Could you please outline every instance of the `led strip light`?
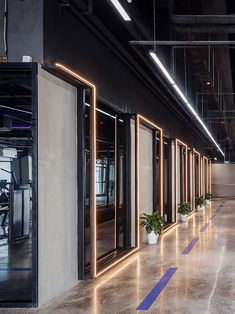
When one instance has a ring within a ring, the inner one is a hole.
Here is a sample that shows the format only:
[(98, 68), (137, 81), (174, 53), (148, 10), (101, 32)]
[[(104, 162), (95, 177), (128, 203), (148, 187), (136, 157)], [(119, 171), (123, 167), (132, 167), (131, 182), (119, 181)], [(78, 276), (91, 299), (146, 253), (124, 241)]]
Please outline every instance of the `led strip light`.
[[(96, 197), (95, 190), (96, 176), (95, 177), (96, 162), (96, 111), (100, 112), (111, 117), (111, 118), (115, 119), (117, 118), (104, 111), (97, 108), (96, 105), (97, 102), (96, 97), (97, 97), (96, 92), (96, 86), (86, 79), (78, 74), (67, 67), (59, 63), (55, 63), (56, 68), (60, 69), (69, 74), (83, 83), (90, 87), (92, 91), (92, 106), (85, 104), (87, 106), (91, 107), (93, 115), (92, 119), (93, 131), (92, 139), (93, 151), (91, 152), (92, 162), (92, 170), (94, 174), (94, 177), (91, 183), (90, 190), (91, 188), (91, 198), (93, 201), (91, 207), (91, 214), (93, 214), (93, 222), (91, 222), (91, 228), (95, 231), (91, 233), (91, 251), (93, 254), (91, 260), (91, 277), (95, 278), (99, 276), (135, 252), (139, 249), (139, 211), (137, 214), (137, 246), (131, 250), (131, 251), (115, 261), (111, 264), (105, 268), (98, 272), (97, 265), (97, 227), (96, 204)], [(120, 118), (119, 121), (124, 122)]]
[(59, 63), (55, 63), (56, 68), (60, 69), (69, 74), (91, 88), (92, 94), (91, 100), (92, 102), (91, 110), (92, 116), (92, 120), (91, 122), (93, 130), (93, 133), (91, 137), (91, 149), (90, 153), (91, 157), (91, 170), (93, 174), (93, 179), (90, 183), (91, 203), (90, 207), (91, 215), (93, 215), (93, 222), (91, 222), (91, 253), (93, 252), (93, 255), (91, 254), (91, 277), (97, 277), (97, 264), (96, 266), (97, 259), (97, 255), (96, 242), (97, 238), (96, 221), (97, 220), (96, 213), (96, 194), (95, 190), (96, 178), (95, 174), (96, 168), (96, 86), (77, 73), (73, 71), (67, 67)]
[(125, 21), (131, 21), (131, 18), (130, 17), (123, 7), (118, 0), (110, 0), (110, 1), (122, 17)]
[(215, 145), (223, 156), (225, 156), (224, 153), (206, 126), (200, 117), (192, 106), (187, 99), (180, 89), (171, 76), (164, 66), (161, 62), (157, 55), (155, 51), (149, 51), (149, 53), (151, 57), (158, 66), (165, 76), (170, 84), (175, 90), (178, 94), (184, 103), (191, 112), (202, 126), (205, 131)]
[(184, 190), (185, 196), (183, 201), (187, 202), (188, 190), (187, 182), (188, 174), (188, 148), (187, 144), (176, 138), (175, 141), (175, 206), (176, 222), (178, 222), (178, 218), (177, 214), (178, 208), (177, 200), (178, 186), (178, 176), (179, 174), (177, 173), (179, 160), (178, 159), (178, 147), (180, 147), (180, 146), (185, 148), (185, 168), (184, 179), (185, 183)]

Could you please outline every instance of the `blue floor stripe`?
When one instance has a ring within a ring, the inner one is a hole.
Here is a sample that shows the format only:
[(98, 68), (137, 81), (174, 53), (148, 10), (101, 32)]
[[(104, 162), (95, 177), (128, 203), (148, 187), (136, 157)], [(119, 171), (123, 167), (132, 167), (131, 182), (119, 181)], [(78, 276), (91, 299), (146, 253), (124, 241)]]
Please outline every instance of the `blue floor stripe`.
[(201, 233), (206, 232), (204, 231), (208, 228), (209, 224), (210, 223), (206, 223), (200, 230)]
[(164, 275), (155, 286), (151, 291), (145, 298), (142, 302), (137, 308), (136, 310), (140, 310), (145, 311), (143, 310), (148, 310), (160, 294), (167, 284), (176, 271), (178, 269), (174, 267), (170, 267)]
[(194, 238), (184, 250), (182, 253), (183, 255), (188, 254), (189, 254), (189, 253), (193, 248), (199, 240), (199, 238)]
[(27, 271), (32, 271), (32, 268), (0, 268), (0, 272), (19, 272), (24, 271), (22, 272)]

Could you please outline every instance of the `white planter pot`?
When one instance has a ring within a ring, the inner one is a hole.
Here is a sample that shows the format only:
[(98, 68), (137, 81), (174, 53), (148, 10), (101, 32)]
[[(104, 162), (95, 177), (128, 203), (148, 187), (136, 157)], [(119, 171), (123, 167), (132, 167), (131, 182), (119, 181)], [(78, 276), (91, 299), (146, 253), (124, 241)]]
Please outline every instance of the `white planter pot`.
[(158, 240), (159, 235), (157, 233), (157, 235), (153, 232), (155, 231), (150, 231), (152, 232), (147, 235), (148, 237), (148, 244), (156, 244)]
[(180, 214), (180, 221), (182, 222), (186, 222), (187, 220), (187, 215)]
[(203, 207), (202, 207), (198, 205), (196, 210), (199, 212), (203, 210)]
[(208, 201), (206, 198), (205, 202), (206, 200), (206, 205), (209, 205), (211, 203), (209, 199)]

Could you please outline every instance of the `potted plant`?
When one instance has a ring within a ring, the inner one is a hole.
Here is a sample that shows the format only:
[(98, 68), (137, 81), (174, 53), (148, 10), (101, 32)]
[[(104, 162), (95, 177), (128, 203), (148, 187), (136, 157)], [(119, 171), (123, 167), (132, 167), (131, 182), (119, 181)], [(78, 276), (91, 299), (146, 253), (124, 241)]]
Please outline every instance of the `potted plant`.
[(205, 195), (205, 199), (206, 205), (209, 205), (211, 201), (212, 196), (211, 193), (206, 193)]
[(156, 244), (159, 236), (163, 228), (164, 224), (164, 218), (162, 217), (161, 216), (159, 212), (154, 212), (151, 214), (146, 214), (145, 212), (141, 218), (142, 219), (141, 226), (145, 227), (145, 229), (147, 233), (148, 239), (148, 243), (151, 244)]
[(187, 215), (190, 213), (191, 209), (191, 204), (188, 202), (183, 202), (179, 204), (178, 207), (178, 212), (180, 215), (180, 221), (182, 222), (186, 222), (187, 218)]
[(199, 196), (201, 197), (196, 197), (195, 200), (195, 206), (197, 211), (201, 211), (203, 210), (204, 200), (203, 196)]

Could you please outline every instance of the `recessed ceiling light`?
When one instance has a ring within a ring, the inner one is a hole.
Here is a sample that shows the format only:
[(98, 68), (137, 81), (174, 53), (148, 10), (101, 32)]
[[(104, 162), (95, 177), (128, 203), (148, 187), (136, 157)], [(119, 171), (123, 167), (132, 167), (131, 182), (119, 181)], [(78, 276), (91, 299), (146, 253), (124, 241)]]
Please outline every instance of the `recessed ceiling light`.
[(211, 84), (210, 81), (206, 81), (208, 82), (205, 84), (210, 85)]
[(224, 124), (223, 120), (222, 122), (221, 120), (221, 124)]

